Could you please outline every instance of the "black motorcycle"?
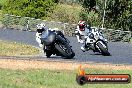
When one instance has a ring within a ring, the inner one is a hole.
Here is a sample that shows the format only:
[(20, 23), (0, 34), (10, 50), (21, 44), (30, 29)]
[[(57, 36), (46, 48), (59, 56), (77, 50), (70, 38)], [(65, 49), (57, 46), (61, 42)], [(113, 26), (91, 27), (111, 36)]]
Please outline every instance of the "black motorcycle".
[(64, 37), (63, 33), (60, 31), (55, 31), (47, 30), (46, 32), (42, 33), (42, 35), (41, 39), (42, 43), (44, 46), (44, 48), (43, 49), (46, 54), (46, 55), (48, 58), (53, 54), (54, 55), (61, 56), (65, 58), (71, 59), (72, 58), (76, 55), (75, 54), (71, 47), (69, 43), (70, 43), (68, 39)]

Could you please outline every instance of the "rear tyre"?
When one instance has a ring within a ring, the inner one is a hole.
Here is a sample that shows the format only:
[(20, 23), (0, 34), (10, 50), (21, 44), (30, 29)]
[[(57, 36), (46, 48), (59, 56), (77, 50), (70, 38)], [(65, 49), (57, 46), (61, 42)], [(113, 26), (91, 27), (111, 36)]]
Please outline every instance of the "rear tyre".
[(49, 59), (52, 54), (50, 50), (45, 50), (46, 55), (47, 59), (48, 57)]
[(61, 44), (56, 44), (55, 47), (62, 55), (64, 57), (67, 59), (70, 59), (74, 57), (75, 55), (75, 54), (69, 45), (65, 44), (63, 44), (59, 43)]
[(106, 56), (110, 56), (110, 52), (109, 54), (107, 44), (103, 43), (105, 42), (99, 41), (98, 40), (97, 45), (98, 47), (102, 54), (102, 55)]
[(47, 53), (46, 52), (46, 57), (49, 58), (51, 58), (49, 57), (53, 54)]
[(73, 50), (70, 58), (73, 58), (75, 56), (75, 52), (74, 54)]

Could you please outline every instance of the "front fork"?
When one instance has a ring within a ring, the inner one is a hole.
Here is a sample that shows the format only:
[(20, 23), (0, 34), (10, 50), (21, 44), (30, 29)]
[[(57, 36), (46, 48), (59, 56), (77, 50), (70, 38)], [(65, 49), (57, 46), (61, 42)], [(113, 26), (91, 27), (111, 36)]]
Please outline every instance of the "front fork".
[(51, 46), (46, 46), (43, 42), (43, 48), (44, 52), (48, 51), (46, 50), (51, 51)]
[(98, 52), (98, 49), (96, 47), (96, 42), (98, 42), (93, 39), (89, 39), (87, 40), (86, 38), (85, 44), (86, 42), (86, 47), (87, 47), (91, 50), (93, 50), (93, 52)]

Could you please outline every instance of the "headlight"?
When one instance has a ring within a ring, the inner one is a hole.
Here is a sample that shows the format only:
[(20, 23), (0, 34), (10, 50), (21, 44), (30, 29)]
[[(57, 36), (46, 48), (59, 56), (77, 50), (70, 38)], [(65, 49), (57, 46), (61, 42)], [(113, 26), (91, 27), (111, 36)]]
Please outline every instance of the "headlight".
[(89, 36), (90, 39), (93, 39), (94, 38), (94, 34), (92, 32)]

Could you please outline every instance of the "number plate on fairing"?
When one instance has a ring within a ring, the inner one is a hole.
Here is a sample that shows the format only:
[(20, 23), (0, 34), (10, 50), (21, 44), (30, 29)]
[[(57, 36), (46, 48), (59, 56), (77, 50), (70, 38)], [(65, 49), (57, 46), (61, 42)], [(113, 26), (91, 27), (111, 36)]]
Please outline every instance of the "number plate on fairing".
[(89, 43), (94, 43), (95, 41), (95, 40), (87, 38), (86, 43), (86, 44)]

